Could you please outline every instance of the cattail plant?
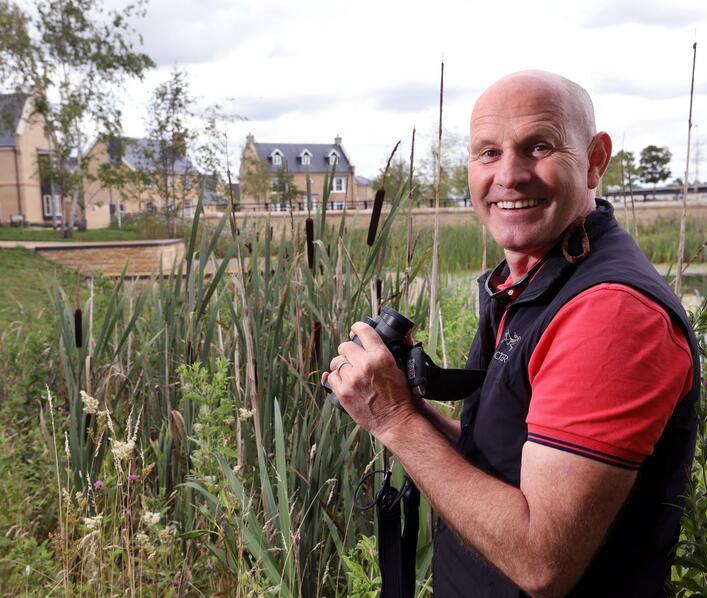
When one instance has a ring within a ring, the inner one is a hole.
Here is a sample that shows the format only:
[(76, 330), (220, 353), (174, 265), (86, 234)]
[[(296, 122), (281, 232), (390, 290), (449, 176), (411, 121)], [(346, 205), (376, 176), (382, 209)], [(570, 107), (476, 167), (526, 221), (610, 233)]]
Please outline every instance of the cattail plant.
[(438, 304), (437, 297), (439, 270), (439, 224), (440, 190), (442, 170), (442, 126), (444, 87), (444, 63), (442, 60), (440, 76), (439, 113), (437, 147), (437, 165), (435, 177), (435, 204), (434, 227), (432, 255), (431, 276), (430, 285), (429, 316), (428, 324), (430, 349), (435, 352), (437, 333), (437, 324)]
[(682, 191), (683, 199), (682, 210), (680, 223), (676, 273), (674, 287), (675, 293), (680, 296), (682, 289), (683, 265), (685, 257), (685, 228), (687, 217), (687, 202), (690, 147), (692, 124), (692, 113), (696, 56), (696, 51), (697, 43), (693, 42), (693, 53), (690, 96), (688, 122), (687, 149), (685, 172)]

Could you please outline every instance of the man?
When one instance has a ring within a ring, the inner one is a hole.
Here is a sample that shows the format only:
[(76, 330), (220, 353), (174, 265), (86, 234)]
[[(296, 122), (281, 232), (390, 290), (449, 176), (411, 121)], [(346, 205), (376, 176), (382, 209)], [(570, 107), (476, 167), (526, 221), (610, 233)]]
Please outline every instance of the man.
[(549, 73), (532, 71), (514, 74), (497, 82), (482, 94), (472, 112), (469, 154), (469, 183), (474, 209), (504, 251), (505, 261), (480, 279), (480, 323), (466, 366), (487, 372), (482, 387), (469, 390), (459, 423), (445, 418), (428, 404), (415, 403), (393, 358), (371, 328), (357, 322), (351, 330), (363, 343), (343, 342), (325, 377), (349, 414), (394, 453), (439, 514), (440, 523), (435, 542), (434, 583), (436, 596), (647, 596), (663, 595), (679, 530), (680, 503), (695, 445), (698, 367), (696, 347), (682, 307), (627, 234), (616, 224), (610, 205), (594, 196), (611, 155), (611, 140), (605, 132), (595, 132), (593, 110), (588, 94), (575, 83)]

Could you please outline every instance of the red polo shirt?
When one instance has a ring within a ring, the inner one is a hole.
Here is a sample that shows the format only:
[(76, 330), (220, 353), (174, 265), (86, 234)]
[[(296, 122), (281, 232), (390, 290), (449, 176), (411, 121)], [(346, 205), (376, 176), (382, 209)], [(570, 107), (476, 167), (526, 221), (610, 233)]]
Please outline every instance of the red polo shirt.
[(664, 309), (643, 294), (626, 285), (606, 283), (585, 290), (561, 308), (543, 334), (532, 355), (528, 370), (532, 396), (527, 417), (528, 440), (626, 468), (637, 469), (645, 458), (650, 455), (677, 403), (690, 390), (692, 382), (692, 361), (688, 344), (679, 325), (672, 321)]

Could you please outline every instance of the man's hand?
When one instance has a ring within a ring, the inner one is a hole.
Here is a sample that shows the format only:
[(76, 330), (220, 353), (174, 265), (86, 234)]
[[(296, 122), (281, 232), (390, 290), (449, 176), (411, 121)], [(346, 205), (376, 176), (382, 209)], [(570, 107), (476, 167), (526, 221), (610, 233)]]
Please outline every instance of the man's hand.
[(338, 348), (339, 355), (330, 362), (331, 372), (323, 374), (322, 382), (327, 380), (343, 407), (356, 422), (384, 443), (386, 434), (403, 426), (412, 417), (419, 416), (405, 377), (398, 367), (394, 357), (372, 327), (362, 322), (356, 322), (351, 329), (351, 338), (358, 336), (361, 346), (351, 341), (342, 343)]

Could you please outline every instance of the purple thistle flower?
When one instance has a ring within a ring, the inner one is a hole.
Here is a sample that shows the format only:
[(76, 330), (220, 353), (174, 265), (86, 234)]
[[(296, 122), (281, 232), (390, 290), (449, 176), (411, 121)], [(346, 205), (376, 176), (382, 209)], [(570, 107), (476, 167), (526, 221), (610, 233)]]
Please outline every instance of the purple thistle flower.
[(94, 489), (95, 491), (99, 491), (103, 489), (105, 486), (105, 482), (102, 480), (96, 480), (94, 483)]
[(137, 474), (133, 472), (129, 474), (129, 481), (132, 482), (137, 482), (138, 478)]

